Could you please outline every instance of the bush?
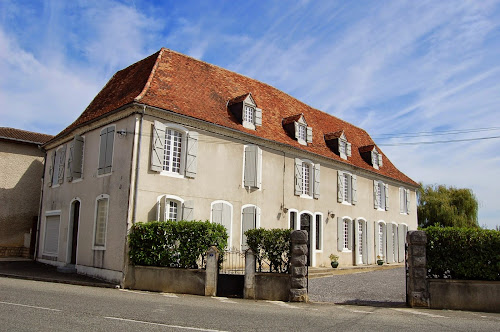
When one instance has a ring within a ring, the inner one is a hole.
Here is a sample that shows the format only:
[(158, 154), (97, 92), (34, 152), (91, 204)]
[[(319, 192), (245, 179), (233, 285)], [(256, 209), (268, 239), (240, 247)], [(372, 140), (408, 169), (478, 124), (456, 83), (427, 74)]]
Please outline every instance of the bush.
[(203, 266), (204, 259), (204, 255), (210, 246), (215, 245), (218, 249), (222, 256), (224, 249), (227, 245), (227, 232), (223, 225), (208, 222), (196, 221), (172, 221), (160, 222), (154, 221), (145, 223), (137, 223), (132, 226), (129, 235), (129, 257), (133, 265), (158, 266), (188, 268), (198, 268), (198, 262), (200, 258)]
[(483, 280), (500, 281), (500, 232), (493, 230), (489, 230), (473, 228), (443, 227), (432, 226), (425, 229), (427, 237), (427, 266), (429, 278), (444, 278), (468, 280)]
[(258, 271), (262, 273), (262, 264), (265, 259), (269, 261), (270, 272), (288, 273), (288, 270), (291, 253), (290, 252), (290, 229), (268, 229), (259, 228), (245, 231), (248, 246), (254, 251), (258, 265)]

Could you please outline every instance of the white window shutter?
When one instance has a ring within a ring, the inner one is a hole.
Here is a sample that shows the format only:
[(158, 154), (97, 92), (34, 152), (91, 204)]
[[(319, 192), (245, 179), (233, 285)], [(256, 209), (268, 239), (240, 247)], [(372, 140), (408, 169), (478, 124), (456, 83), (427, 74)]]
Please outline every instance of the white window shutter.
[(256, 228), (256, 207), (254, 206), (250, 206), (243, 209), (242, 218), (242, 240), (241, 242), (242, 250), (244, 250), (248, 249), (247, 240), (247, 238), (245, 234), (244, 234), (247, 230)]
[(313, 190), (314, 194), (314, 198), (318, 199), (320, 196), (320, 164), (314, 164), (314, 186)]
[(115, 128), (113, 127), (108, 127), (106, 143), (106, 160), (105, 169), (104, 173), (107, 173), (111, 172), (112, 168), (112, 161), (114, 145)]
[(405, 253), (405, 247), (406, 229), (406, 225), (400, 224), (399, 224), (397, 229), (398, 233), (398, 262), (402, 262), (404, 261)]
[(372, 264), (373, 262), (373, 238), (372, 229), (373, 228), (369, 227), (367, 220), (363, 224), (363, 263), (366, 264)]
[(374, 180), (373, 183), (373, 194), (374, 204), (374, 208), (377, 209), (379, 208), (380, 204), (378, 197), (378, 181)]
[(346, 146), (346, 155), (349, 157), (351, 157), (351, 143), (348, 143), (347, 141)]
[(158, 200), (157, 199), (156, 208), (156, 221), (162, 221), (161, 217), (163, 214), (161, 213), (163, 198), (162, 198)]
[(66, 158), (66, 146), (63, 146), (60, 150), (59, 148), (58, 154), (60, 154), (59, 163), (58, 168), (59, 166), (58, 179), (58, 183), (61, 184), (64, 182), (64, 173)]
[(357, 177), (356, 175), (352, 175), (351, 181), (352, 185), (352, 203), (354, 206), (357, 202)]
[(104, 174), (105, 167), (106, 163), (106, 152), (107, 132), (107, 128), (105, 128), (101, 130), (100, 135), (100, 141), (99, 158), (98, 173), (99, 175)]
[(393, 237), (394, 255), (394, 262), (398, 262), (399, 258), (399, 248), (398, 229), (398, 225), (396, 224), (392, 224), (393, 233)]
[(354, 227), (352, 219), (351, 221), (350, 219), (348, 222), (348, 249), (351, 250), (353, 249), (353, 225)]
[(224, 203), (222, 205), (222, 225), (226, 228), (228, 237), (227, 243), (229, 248), (231, 247), (231, 232), (232, 220), (231, 209), (229, 205)]
[(409, 189), (405, 189), (406, 199), (406, 210), (409, 215), (410, 212), (410, 191)]
[(308, 127), (306, 128), (307, 140), (306, 138), (307, 143), (312, 143), (313, 139), (312, 131), (312, 127)]
[(295, 137), (298, 141), (299, 137), (299, 126), (300, 126), (298, 122), (295, 121), (294, 123), (295, 133)]
[(379, 224), (376, 220), (373, 224), (373, 233), (372, 240), (374, 241), (374, 245), (375, 253), (374, 258), (379, 255), (380, 250), (379, 235)]
[(302, 160), (298, 158), (295, 158), (295, 195), (299, 195), (299, 197), (302, 193), (302, 184), (303, 186), (302, 179)]
[(343, 251), (344, 245), (344, 233), (343, 220), (341, 217), (337, 217), (337, 249), (339, 252)]
[(245, 154), (244, 177), (244, 187), (257, 187), (257, 183), (258, 153), (258, 147), (254, 145), (250, 145), (245, 147)]
[(256, 187), (260, 189), (262, 186), (262, 149), (259, 147), (257, 147), (257, 151), (256, 158), (257, 156), (256, 165), (256, 178), (257, 180)]
[(223, 218), (223, 203), (217, 203), (212, 205), (212, 223), (222, 224)]
[(53, 178), (54, 169), (55, 163), (56, 150), (54, 150), (51, 156), (50, 166), (49, 167), (49, 177), (48, 186), (50, 187), (52, 186)]
[(67, 164), (67, 179), (70, 183), (73, 179), (73, 157), (74, 151), (75, 139), (69, 143), (68, 159)]
[(262, 109), (258, 108), (255, 108), (255, 125), (258, 126), (262, 126)]
[(400, 187), (399, 190), (399, 195), (400, 209), (400, 213), (404, 213), (404, 208), (405, 194), (404, 189)]
[(341, 203), (344, 201), (343, 195), (344, 193), (343, 186), (344, 188), (344, 181), (343, 172), (339, 171), (338, 172), (337, 190), (338, 192), (338, 202)]
[(189, 221), (195, 220), (194, 219), (194, 201), (190, 200), (191, 201), (185, 201), (182, 206), (182, 220)]
[(388, 184), (384, 184), (385, 203), (385, 209), (386, 211), (389, 210), (389, 188)]
[(386, 260), (389, 264), (390, 263), (394, 262), (393, 247), (393, 229), (392, 224), (388, 224), (390, 225), (386, 225)]
[(382, 167), (383, 165), (383, 161), (382, 154), (380, 153), (378, 153), (378, 161), (379, 167)]
[(191, 178), (195, 178), (197, 171), (197, 161), (198, 139), (198, 133), (196, 132), (190, 131), (187, 136), (187, 145), (185, 171), (185, 176)]
[(151, 163), (150, 170), (157, 172), (162, 172), (163, 168), (165, 149), (165, 136), (166, 126), (162, 123), (156, 120), (154, 123), (152, 135), (151, 154)]
[[(161, 205), (162, 205), (163, 218), (162, 221), (166, 221), (169, 220), (169, 208), (168, 201), (166, 196), (165, 195), (162, 199)], [(177, 211), (178, 213), (178, 210)]]

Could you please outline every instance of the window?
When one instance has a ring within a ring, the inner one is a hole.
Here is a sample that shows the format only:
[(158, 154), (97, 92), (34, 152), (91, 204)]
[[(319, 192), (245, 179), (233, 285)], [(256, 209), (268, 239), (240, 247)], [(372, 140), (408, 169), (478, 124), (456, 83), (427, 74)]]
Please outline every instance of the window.
[(245, 105), (244, 108), (244, 115), (243, 120), (252, 124), (254, 124), (254, 120), (255, 116), (254, 117), (255, 112), (255, 108), (249, 105)]
[(261, 189), (262, 167), (262, 150), (257, 146), (253, 145), (249, 145), (244, 147), (244, 176), (243, 183), (244, 187), (255, 188)]
[(45, 228), (44, 245), (43, 253), (52, 256), (57, 256), (58, 254), (59, 227), (60, 225), (60, 215), (58, 214), (56, 215), (52, 214), (46, 216)]
[(398, 226), (397, 224), (398, 242), (398, 258), (399, 256), (398, 262), (404, 262), (405, 256), (405, 251), (406, 237), (408, 230), (408, 226), (405, 224), (399, 224)]
[(296, 158), (295, 161), (295, 195), (303, 197), (313, 197), (317, 200), (320, 196), (320, 164), (314, 164), (309, 161)]
[(374, 180), (373, 184), (374, 204), (374, 208), (380, 210), (388, 210), (389, 205), (388, 202), (388, 185), (380, 181), (378, 181)]
[(194, 220), (193, 212), (194, 212), (194, 201), (185, 201), (179, 197), (172, 195), (162, 195), (157, 198), (157, 208), (156, 206), (157, 213), (156, 217), (158, 221), (178, 221), (182, 220), (189, 221)]
[(223, 201), (216, 201), (211, 203), (211, 222), (223, 225), (226, 229), (228, 236), (228, 248), (231, 248), (231, 242), (232, 238), (231, 234), (232, 228), (232, 214), (233, 208), (231, 204), (227, 202)]
[(322, 215), (320, 214), (316, 214), (315, 219), (315, 244), (316, 250), (322, 250), (323, 248), (323, 234)]
[(386, 260), (388, 263), (397, 262), (398, 260), (398, 236), (397, 232), (398, 232), (396, 223), (388, 223), (386, 226)]
[(376, 169), (378, 169), (383, 166), (382, 155), (374, 148), (371, 152), (371, 156), (372, 166)]
[(151, 170), (165, 175), (180, 176), (185, 176), (193, 179), (196, 176), (197, 168), (198, 133), (186, 129), (180, 126), (173, 124), (164, 124), (155, 120), (153, 129), (151, 159)]
[(337, 247), (338, 251), (352, 251), (353, 242), (353, 220), (347, 217), (341, 218), (340, 216), (337, 220)]
[(338, 171), (338, 181), (337, 185), (338, 193), (338, 202), (340, 203), (351, 204), (355, 205), (357, 202), (357, 179), (356, 175), (353, 175), (349, 173), (341, 171)]
[(100, 137), (99, 163), (98, 168), (98, 175), (109, 174), (111, 173), (112, 169), (113, 148), (114, 142), (115, 126), (111, 126), (105, 128), (101, 130)]
[(69, 155), (67, 165), (67, 177), (68, 181), (78, 180), (82, 178), (83, 170), (83, 165), (84, 143), (84, 139), (82, 136), (76, 135), (71, 143), (70, 142)]
[(383, 241), (384, 237), (383, 224), (379, 223), (378, 226), (378, 238), (377, 236), (378, 244), (378, 250), (377, 255), (381, 257), (381, 259), (384, 255), (384, 243)]
[(346, 159), (351, 156), (352, 149), (351, 147), (351, 143), (348, 142), (346, 137), (344, 131), (340, 131), (334, 132), (324, 134), (325, 143), (332, 151), (343, 159)]
[(362, 222), (358, 222), (358, 237), (357, 241), (358, 245), (358, 263), (363, 263), (363, 249), (364, 251), (363, 245), (364, 235), (363, 228), (363, 224)]
[(375, 231), (375, 253), (376, 259), (379, 259), (377, 256), (380, 256), (380, 259), (387, 261), (386, 252), (386, 226), (385, 222), (381, 221), (379, 221), (374, 223)]
[(297, 212), (295, 211), (290, 211), (289, 214), (289, 228), (292, 230), (296, 230), (297, 228)]
[(244, 205), (242, 211), (242, 223), (241, 230), (242, 230), (241, 237), (241, 246), (242, 250), (248, 249), (247, 238), (245, 234), (244, 234), (247, 230), (252, 229), (259, 227), (260, 221), (260, 210), (257, 206), (251, 205)]
[(399, 189), (400, 203), (400, 213), (403, 214), (409, 214), (410, 212), (410, 190), (405, 188), (400, 187)]
[(95, 221), (94, 234), (94, 242), (93, 249), (105, 249), (106, 239), (106, 233), (108, 216), (109, 200), (109, 195), (102, 194), (97, 198), (96, 203)]
[(302, 124), (299, 124), (298, 127), (298, 139), (301, 140), (306, 141), (307, 138), (306, 133), (306, 126)]
[(64, 181), (65, 160), (66, 152), (66, 146), (61, 146), (55, 150), (52, 156), (51, 166), (49, 168), (49, 178), (50, 176), (49, 186), (55, 186), (63, 183)]
[(307, 145), (307, 143), (312, 143), (312, 128), (307, 126), (304, 119), (303, 120), (303, 115), (299, 120), (294, 122), (295, 130), (295, 137), (299, 143), (303, 145)]

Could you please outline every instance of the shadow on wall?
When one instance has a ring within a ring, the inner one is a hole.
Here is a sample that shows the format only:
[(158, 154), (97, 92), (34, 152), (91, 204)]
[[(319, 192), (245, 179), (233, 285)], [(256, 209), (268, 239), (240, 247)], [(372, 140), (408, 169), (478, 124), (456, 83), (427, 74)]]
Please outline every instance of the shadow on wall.
[[(29, 233), (33, 222), (33, 218), (38, 215), (39, 210), (41, 181), (43, 170), (43, 163), (38, 160), (34, 160), (27, 169), (13, 188), (0, 187), (0, 246), (22, 246), (24, 243), (24, 234)], [(8, 171), (1, 176), (9, 176)]]

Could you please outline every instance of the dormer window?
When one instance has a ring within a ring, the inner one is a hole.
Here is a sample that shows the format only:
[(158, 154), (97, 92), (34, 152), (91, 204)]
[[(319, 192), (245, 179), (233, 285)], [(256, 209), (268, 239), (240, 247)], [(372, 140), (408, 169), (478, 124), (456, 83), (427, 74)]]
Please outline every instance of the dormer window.
[(289, 117), (282, 119), (282, 124), (284, 128), (290, 137), (295, 138), (299, 144), (303, 145), (307, 145), (308, 143), (312, 143), (312, 128), (308, 127), (303, 114), (300, 114)]
[(339, 155), (342, 159), (346, 159), (351, 156), (351, 143), (348, 142), (344, 132), (342, 130), (337, 132), (329, 133), (324, 135), (325, 141), (328, 147), (333, 150), (335, 154)]
[(367, 145), (369, 146), (364, 146), (359, 148), (359, 151), (362, 157), (365, 161), (376, 169), (378, 169), (383, 166), (382, 154), (378, 152), (375, 146), (376, 145)]
[(231, 99), (228, 103), (228, 107), (232, 114), (236, 117), (237, 121), (241, 123), (244, 127), (248, 129), (255, 130), (257, 126), (262, 126), (262, 109), (258, 108), (251, 94), (248, 93), (241, 96)]
[(378, 169), (383, 165), (382, 156), (376, 149), (375, 147), (371, 152), (372, 166), (376, 169)]

